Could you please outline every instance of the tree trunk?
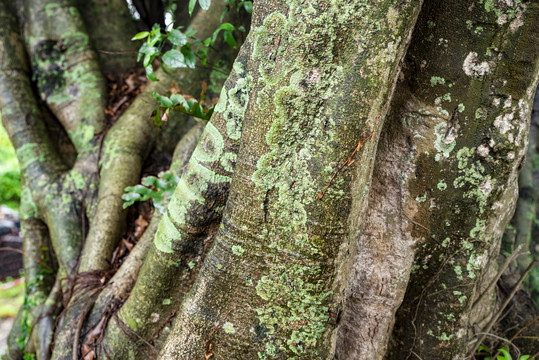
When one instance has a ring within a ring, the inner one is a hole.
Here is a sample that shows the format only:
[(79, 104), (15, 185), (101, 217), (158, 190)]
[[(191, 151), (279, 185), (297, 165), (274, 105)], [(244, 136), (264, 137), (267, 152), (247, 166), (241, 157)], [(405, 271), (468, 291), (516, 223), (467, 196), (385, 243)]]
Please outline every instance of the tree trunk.
[[(508, 292), (495, 294), (502, 236), (517, 204), (520, 168), (520, 200), (513, 222), (516, 233), (506, 232), (506, 249), (529, 249), (535, 209), (532, 175), (535, 145), (527, 147), (531, 106), (539, 75), (539, 5), (538, 1), (465, 0), (301, 1), (260, 0), (255, 2), (249, 32), (239, 52), (218, 41), (208, 56), (208, 66), (156, 73), (160, 81), (148, 83), (120, 117), (113, 90), (135, 68), (136, 44), (129, 40), (137, 30), (122, 0), (90, 1), (11, 0), (0, 2), (0, 104), (3, 122), (17, 151), (23, 178), (21, 212), (26, 260), (27, 300), (12, 331), (7, 359), (94, 359), (460, 359), (469, 358), (497, 320), (497, 313), (531, 259), (521, 256)], [(223, 59), (235, 59), (208, 124), (175, 113), (160, 132), (149, 117), (157, 105), (151, 93), (165, 94), (175, 87), (197, 95), (210, 79), (209, 100)], [(124, 211), (122, 197), (125, 187), (137, 184), (142, 174), (152, 173), (166, 165), (180, 180), (164, 212), (154, 211), (152, 219), (133, 236), (134, 220), (150, 216), (143, 205)], [(209, 11), (197, 10), (191, 24), (201, 40), (213, 36), (225, 7), (231, 8), (225, 21), (240, 25), (245, 9), (214, 0)], [(134, 1), (143, 21), (163, 24), (163, 2)], [(129, 236), (139, 240), (124, 259), (116, 256)], [(176, 9), (184, 20), (187, 4), (181, 1)]]

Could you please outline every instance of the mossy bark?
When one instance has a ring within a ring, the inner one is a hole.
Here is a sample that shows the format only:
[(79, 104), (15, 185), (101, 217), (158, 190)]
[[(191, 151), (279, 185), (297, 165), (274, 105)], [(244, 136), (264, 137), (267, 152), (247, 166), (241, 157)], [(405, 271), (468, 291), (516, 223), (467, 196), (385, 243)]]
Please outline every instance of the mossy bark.
[[(29, 337), (17, 326), (12, 333), (10, 359), (22, 356), (14, 339), (27, 336), (24, 351), (45, 360), (75, 358), (86, 341), (99, 358), (224, 359), (338, 359), (463, 358), (496, 306), (489, 284), (494, 276), (502, 232), (515, 207), (518, 171), (525, 153), (530, 106), (538, 71), (538, 2), (486, 0), (445, 2), (413, 0), (301, 1), (262, 0), (255, 3), (252, 29), (222, 90), (211, 121), (204, 126), (187, 117), (159, 132), (148, 117), (156, 105), (151, 92), (166, 93), (173, 82), (195, 96), (209, 79), (208, 99), (221, 86), (212, 60), (236, 57), (236, 49), (209, 53), (209, 65), (192, 72), (157, 73), (161, 81), (149, 84), (115, 124), (106, 125), (104, 110), (107, 99), (104, 73), (131, 68), (133, 59), (99, 52), (106, 37), (122, 32), (107, 44), (117, 48), (133, 35), (122, 1), (83, 2), (74, 0), (17, 0), (0, 2), (0, 105), (4, 122), (21, 163), (24, 185), (21, 207), (26, 251), (40, 260), (45, 254), (56, 276), (42, 277), (36, 262), (26, 261), (31, 296), (39, 298), (40, 305), (19, 315), (34, 331)], [(72, 291), (76, 282), (111, 271), (109, 261), (121, 237), (126, 218), (120, 197), (126, 186), (137, 183), (147, 154), (171, 153), (179, 139), (171, 169), (181, 175), (180, 183), (164, 214), (155, 214), (144, 235), (100, 294), (101, 282), (88, 291)], [(224, 2), (213, 2), (209, 12), (199, 10), (192, 24), (201, 38), (208, 38), (219, 25)], [(55, 316), (60, 309), (55, 304), (67, 306), (54, 333), (54, 354), (49, 353)], [(101, 329), (102, 337), (92, 344), (91, 330)], [(120, 18), (100, 26), (96, 10), (106, 19)], [(522, 221), (527, 230), (532, 222), (527, 218)]]
[(352, 193), (360, 193), (370, 176), (377, 137), (366, 144), (356, 163), (342, 171), (322, 197), (318, 199), (338, 167), (351, 153), (360, 139), (381, 126), (397, 69), (420, 6), (419, 2), (396, 3), (385, 1), (375, 5), (367, 2), (327, 4), (263, 1), (255, 4), (251, 34), (248, 38), (247, 62), (243, 64), (249, 88), (248, 96), (228, 89), (221, 96), (218, 117), (233, 110), (237, 104), (246, 106), (243, 124), (228, 120), (222, 139), (241, 137), (242, 142), (227, 204), (213, 247), (206, 258), (192, 290), (184, 301), (166, 345), (160, 355), (160, 359), (199, 358), (212, 354), (217, 358), (260, 359), (283, 358), (327, 358), (331, 356), (334, 330), (342, 296), (337, 257), (340, 247), (347, 247), (347, 225)]
[[(452, 359), (466, 357), (477, 339), (474, 334), (481, 332), (494, 312), (494, 292), (483, 293), (495, 276), (502, 232), (512, 215), (517, 199), (517, 177), (526, 149), (531, 103), (537, 83), (539, 46), (535, 40), (538, 35), (539, 8), (537, 2), (481, 2), (457, 1), (452, 3), (433, 1), (426, 4), (420, 16), (404, 66), (403, 81), (397, 90), (398, 98), (392, 107), (393, 121), (407, 128), (408, 155), (402, 159), (406, 165), (402, 166), (403, 202), (401, 227), (408, 232), (408, 246), (414, 245), (415, 257), (406, 294), (399, 310), (387, 358), (396, 359), (416, 357)], [(408, 268), (402, 267), (403, 273), (407, 277)]]

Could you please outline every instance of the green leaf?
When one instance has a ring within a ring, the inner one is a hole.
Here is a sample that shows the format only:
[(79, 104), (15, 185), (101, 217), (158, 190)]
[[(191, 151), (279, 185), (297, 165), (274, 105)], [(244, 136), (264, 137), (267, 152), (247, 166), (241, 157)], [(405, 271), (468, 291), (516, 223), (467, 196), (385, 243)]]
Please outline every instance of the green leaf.
[(530, 355), (524, 355), (520, 357), (519, 360), (528, 360), (530, 357)]
[(161, 29), (159, 24), (158, 23), (154, 23), (154, 26), (153, 24), (151, 34), (153, 35), (159, 32), (160, 32)]
[(197, 0), (189, 0), (189, 14), (191, 17), (194, 10)]
[(155, 47), (152, 46), (147, 43), (143, 43), (139, 50), (139, 53), (146, 54), (158, 54), (159, 52), (159, 50)]
[(148, 65), (145, 69), (147, 78), (152, 81), (159, 81), (159, 79), (155, 76), (152, 65)]
[(228, 23), (223, 23), (215, 30), (212, 37), (211, 44), (215, 43), (216, 40), (218, 35), (221, 30), (227, 30), (231, 31), (235, 30), (235, 28), (232, 24)]
[(227, 44), (231, 47), (235, 49), (237, 48), (237, 44), (233, 34), (232, 31), (225, 31), (224, 34), (224, 39)]
[(497, 360), (512, 360), (512, 358), (510, 354), (507, 349), (503, 348), (505, 349), (499, 349), (497, 350), (503, 354), (503, 355), (504, 356), (500, 355), (497, 356)]
[(192, 30), (192, 29), (193, 28), (189, 27), (187, 32), (184, 34), (188, 37), (194, 36), (197, 32), (196, 30)]
[[(136, 192), (129, 192), (122, 195), (122, 199), (126, 201), (138, 200), (139, 199), (143, 196), (142, 195)], [(135, 191), (135, 188), (133, 187), (128, 187), (124, 190), (129, 191)]]
[(182, 47), (181, 51), (184, 56), (184, 58), (186, 65), (190, 68), (195, 68), (196, 61), (196, 57), (192, 50), (191, 49), (186, 47)]
[(158, 183), (159, 179), (153, 176), (149, 176), (142, 178), (141, 183), (146, 186), (152, 186), (157, 187), (156, 184)]
[(175, 105), (180, 104), (183, 108), (187, 103), (186, 104), (186, 100), (182, 95), (178, 94), (172, 94), (170, 98), (171, 102)]
[(221, 12), (220, 20), (221, 24), (223, 22), (224, 18), (228, 12), (229, 10), (228, 5), (222, 13)]
[(243, 4), (243, 6), (247, 13), (251, 14), (253, 9), (253, 5), (252, 1), (244, 1)]
[(204, 10), (208, 10), (211, 4), (211, 0), (199, 0), (199, 3), (202, 9)]
[(174, 104), (173, 103), (167, 96), (163, 96), (156, 93), (156, 92), (152, 92), (152, 97), (156, 98), (157, 102), (164, 107), (169, 108), (173, 107)]
[(180, 68), (187, 67), (187, 66), (184, 59), (184, 55), (179, 51), (175, 49), (173, 49), (168, 51), (163, 55), (162, 59), (165, 65), (170, 67), (173, 68)]
[(145, 67), (150, 66), (151, 62), (152, 63), (156, 56), (152, 54), (147, 54), (144, 56), (143, 65)]
[(484, 346), (482, 345), (480, 345), (477, 350), (477, 353), (482, 353), (480, 352), (484, 351), (488, 353), (490, 353), (490, 350)]
[(207, 57), (208, 49), (207, 47), (200, 51), (198, 51), (198, 55), (199, 54), (201, 61), (202, 65), (206, 66), (207, 62)]
[(187, 36), (180, 31), (175, 29), (170, 32), (168, 39), (175, 46), (181, 46), (185, 45), (188, 41)]
[(161, 41), (164, 37), (160, 32), (158, 35), (154, 36), (152, 36), (148, 42), (149, 45), (152, 46), (156, 45), (159, 41)]
[(155, 47), (149, 47), (145, 50), (145, 54), (147, 55), (158, 56), (160, 53), (159, 49), (158, 49)]
[(224, 23), (219, 26), (218, 30), (228, 30), (232, 31), (236, 29), (235, 28), (232, 24), (228, 23)]
[(195, 99), (189, 98), (191, 99), (186, 99), (186, 104), (185, 108), (190, 112), (192, 112), (193, 106), (197, 101)]
[(153, 122), (155, 126), (160, 127), (162, 126), (161, 116), (160, 114), (159, 107), (158, 107), (155, 112), (155, 114), (153, 118)]
[(208, 108), (208, 112), (206, 116), (207, 121), (208, 120), (212, 118), (211, 117), (214, 111), (215, 107), (215, 105), (212, 105), (212, 106)]
[(194, 116), (202, 119), (206, 119), (206, 114), (204, 111), (200, 102), (197, 102), (192, 108), (193, 117)]
[(145, 31), (144, 32), (140, 32), (135, 35), (131, 40), (138, 40), (143, 39), (149, 36), (150, 34), (149, 32)]

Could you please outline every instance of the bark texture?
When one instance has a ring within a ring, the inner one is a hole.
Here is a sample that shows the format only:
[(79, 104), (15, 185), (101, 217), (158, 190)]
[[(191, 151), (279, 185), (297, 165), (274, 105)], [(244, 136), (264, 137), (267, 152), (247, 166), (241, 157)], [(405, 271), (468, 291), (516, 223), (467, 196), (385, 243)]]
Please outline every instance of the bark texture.
[[(231, 41), (227, 24), (208, 53), (208, 63), (194, 70), (154, 71), (160, 81), (148, 83), (124, 113), (112, 120), (106, 82), (118, 83), (135, 65), (134, 23), (123, 0), (12, 0), (0, 2), (0, 106), (4, 123), (21, 164), (23, 183), (21, 207), (28, 297), (10, 337), (9, 360), (35, 355), (35, 359), (261, 359), (459, 359), (470, 357), (486, 332), (518, 337), (518, 332), (503, 327), (524, 326), (522, 334), (533, 334), (534, 326), (523, 324), (534, 316), (524, 295), (515, 296), (503, 321), (491, 327), (500, 306), (513, 295), (518, 276), (531, 259), (520, 256), (498, 284), (498, 261), (518, 246), (533, 247), (530, 236), (536, 229), (537, 177), (533, 169), (538, 139), (527, 140), (531, 107), (539, 75), (539, 2), (535, 0), (353, 0), (256, 0), (250, 30), (236, 36), (239, 50), (225, 45), (221, 39)], [(111, 265), (130, 219), (121, 198), (125, 188), (139, 183), (142, 173), (169, 165), (180, 181), (162, 214), (156, 209), (147, 228), (127, 257)], [(208, 85), (207, 103), (221, 91), (211, 120), (204, 124), (185, 115), (174, 115), (162, 130), (153, 125), (149, 116), (157, 104), (151, 93), (165, 94), (178, 88), (196, 96)], [(246, 5), (213, 0), (209, 11), (198, 10), (190, 23), (200, 39), (210, 38), (223, 21), (242, 25)], [(145, 27), (164, 26), (164, 10), (171, 2), (139, 0), (133, 2)], [(187, 25), (187, 2), (177, 3), (177, 20)], [(502, 247), (501, 236), (512, 216), (513, 229), (508, 230)]]
[[(341, 4), (291, 3), (265, 1), (255, 4), (251, 34), (241, 52), (247, 52), (246, 62), (235, 62), (236, 73), (242, 71), (248, 91), (236, 88), (222, 93), (215, 118), (233, 109), (236, 101), (246, 108), (241, 133), (237, 133), (238, 125), (229, 121), (220, 139), (240, 137), (242, 142), (224, 216), (214, 242), (191, 291), (185, 300), (160, 358), (198, 358), (212, 354), (217, 357), (244, 358), (326, 358), (330, 356), (341, 294), (337, 255), (341, 247), (346, 247), (348, 213), (353, 192), (363, 197), (356, 199), (362, 204), (366, 194), (363, 188), (370, 175), (375, 139), (366, 145), (358, 166), (339, 174), (326, 193), (318, 199), (340, 164), (349, 156), (363, 135), (381, 127), (398, 65), (420, 6), (419, 2), (408, 2), (398, 5), (388, 1), (376, 5), (368, 3)], [(351, 191), (350, 185), (353, 178), (357, 180)], [(384, 40), (393, 39), (389, 46)]]

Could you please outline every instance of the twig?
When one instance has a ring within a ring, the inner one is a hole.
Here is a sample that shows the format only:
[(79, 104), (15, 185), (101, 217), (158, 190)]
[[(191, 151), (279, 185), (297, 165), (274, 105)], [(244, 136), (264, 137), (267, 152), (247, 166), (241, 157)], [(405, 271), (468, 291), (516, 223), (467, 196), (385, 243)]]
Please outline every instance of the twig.
[[(516, 345), (511, 342), (511, 341), (491, 333), (485, 333), (481, 332), (474, 335), (483, 335), (484, 337), (489, 336), (495, 338), (508, 344), (515, 348), (515, 349), (517, 353), (518, 357), (520, 357), (520, 351)], [(499, 350), (493, 358), (492, 356), (492, 359), (496, 359), (498, 354), (499, 354)]]
[(409, 221), (418, 226), (426, 230), (430, 233), (431, 233), (430, 229), (419, 223), (415, 221), (408, 216), (403, 212), (403, 214)]
[(526, 277), (538, 261), (537, 259), (534, 259), (528, 266), (522, 274), (515, 286), (503, 303), (499, 310), (494, 314), (489, 322), (485, 327), (482, 333), (483, 334), (478, 340), (472, 350), (471, 355), (475, 354), (478, 348), (485, 338), (487, 336), (483, 333), (489, 333), (492, 327), (496, 322), (512, 299), (520, 286)]
[(118, 316), (115, 312), (112, 316), (115, 320), (117, 324), (124, 333), (124, 334), (128, 335), (129, 339), (133, 342), (139, 351), (146, 356), (145, 352), (140, 349), (138, 345), (137, 346), (136, 341), (133, 341), (129, 335), (130, 334), (136, 338), (136, 339), (140, 340), (154, 351), (159, 354), (159, 349), (158, 349), (153, 345), (146, 340), (125, 324)]
[[(523, 338), (518, 336), (520, 333), (539, 320), (539, 316), (536, 316), (535, 318), (527, 323), (514, 334), (508, 341), (510, 343), (514, 346), (511, 342), (517, 338)], [(493, 359), (497, 359), (497, 355), (498, 356), (500, 352), (499, 349), (495, 355), (494, 355)], [(520, 353), (519, 349), (515, 346), (515, 349), (516, 347), (518, 353), (518, 357), (520, 357)], [(532, 357), (533, 360), (536, 357)], [(507, 340), (503, 339), (501, 339), (505, 341)]]
[(518, 256), (526, 254), (526, 253), (519, 253), (523, 246), (521, 243), (514, 251), (505, 261), (501, 267), (499, 268), (498, 272), (495, 277), (488, 286), (479, 296), (474, 302), (471, 309), (474, 309), (475, 307), (485, 295), (489, 293), (503, 274), (507, 268)]
[(45, 263), (39, 260), (33, 256), (26, 252), (22, 250), (16, 248), (10, 247), (0, 247), (0, 251), (13, 251), (21, 254), (31, 259), (35, 262), (44, 267), (48, 270), (52, 272), (53, 272), (52, 268), (51, 268)]
[(206, 341), (206, 343), (205, 360), (210, 359), (212, 356), (211, 352), (212, 343), (211, 345), (211, 340), (214, 334), (221, 326), (224, 320), (225, 320), (232, 310), (231, 308), (224, 316), (220, 322), (216, 325), (210, 334)]
[(157, 339), (159, 336), (162, 330), (167, 324), (171, 322), (171, 320), (180, 309), (178, 308), (171, 313), (166, 320), (152, 336), (153, 339)]
[[(331, 185), (336, 176), (345, 166), (350, 165), (355, 161), (353, 158), (356, 153), (363, 147), (364, 143), (374, 137), (375, 131), (371, 131), (369, 135), (358, 142), (358, 144), (352, 153), (346, 161), (340, 165), (331, 178), (329, 182), (325, 188), (322, 192), (318, 194), (318, 199), (322, 199), (325, 194)], [(383, 111), (376, 117), (376, 122), (374, 127), (375, 129), (381, 116)]]
[(86, 300), (82, 310), (78, 317), (78, 321), (73, 341), (72, 350), (72, 360), (78, 360), (79, 356), (78, 357), (80, 342), (80, 338), (84, 322), (92, 306), (95, 302), (95, 298), (92, 296), (96, 294), (94, 291), (94, 294), (90, 295), (89, 299)]
[(100, 49), (96, 50), (101, 53), (108, 54), (118, 55), (125, 54), (134, 54), (138, 52), (139, 51), (132, 51), (134, 50), (128, 51), (114, 51), (98, 50)]

